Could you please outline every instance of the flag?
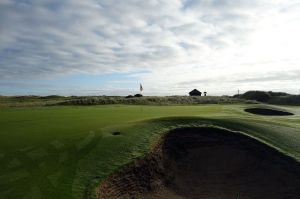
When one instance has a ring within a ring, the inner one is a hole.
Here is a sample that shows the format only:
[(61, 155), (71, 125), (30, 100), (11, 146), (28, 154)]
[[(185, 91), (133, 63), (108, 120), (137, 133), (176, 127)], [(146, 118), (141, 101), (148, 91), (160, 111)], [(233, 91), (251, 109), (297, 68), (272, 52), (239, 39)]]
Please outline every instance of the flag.
[(140, 92), (144, 91), (143, 90), (142, 84), (140, 84)]

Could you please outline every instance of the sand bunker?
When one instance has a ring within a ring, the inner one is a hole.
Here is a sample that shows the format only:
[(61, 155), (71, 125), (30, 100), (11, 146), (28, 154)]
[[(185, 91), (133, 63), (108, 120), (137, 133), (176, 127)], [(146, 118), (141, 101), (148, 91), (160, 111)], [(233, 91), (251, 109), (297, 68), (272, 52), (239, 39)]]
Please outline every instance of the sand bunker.
[(289, 112), (277, 110), (264, 108), (249, 108), (245, 109), (245, 111), (251, 113), (261, 115), (278, 116), (283, 116), (294, 115), (294, 114)]
[(144, 159), (139, 160), (104, 180), (97, 190), (97, 194), (98, 198), (111, 199), (123, 198), (168, 199), (166, 198), (179, 199), (195, 198), (204, 199), (236, 199), (238, 194), (240, 199), (263, 199), (270, 198), (274, 199), (293, 198), (300, 198), (300, 167), (297, 162), (285, 156), (271, 148), (249, 137), (224, 130), (204, 127), (206, 128), (190, 128), (174, 130), (165, 135), (151, 153), (147, 155)]

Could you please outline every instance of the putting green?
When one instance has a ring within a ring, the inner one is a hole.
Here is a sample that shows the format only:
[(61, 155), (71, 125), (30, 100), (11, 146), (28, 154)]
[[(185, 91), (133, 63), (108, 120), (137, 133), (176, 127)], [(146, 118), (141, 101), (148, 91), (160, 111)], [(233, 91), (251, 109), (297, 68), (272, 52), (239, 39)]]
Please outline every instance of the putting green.
[[(0, 110), (0, 198), (95, 198), (94, 188), (106, 177), (124, 165), (145, 154), (164, 132), (179, 127), (194, 127), (208, 125), (223, 127), (231, 130), (240, 131), (261, 141), (300, 161), (300, 107), (277, 107), (296, 114), (292, 116), (259, 116), (243, 112), (249, 105), (212, 105), (190, 106), (135, 106), (115, 105), (110, 106), (66, 107), (28, 108), (8, 108)], [(111, 133), (120, 132), (117, 136)]]

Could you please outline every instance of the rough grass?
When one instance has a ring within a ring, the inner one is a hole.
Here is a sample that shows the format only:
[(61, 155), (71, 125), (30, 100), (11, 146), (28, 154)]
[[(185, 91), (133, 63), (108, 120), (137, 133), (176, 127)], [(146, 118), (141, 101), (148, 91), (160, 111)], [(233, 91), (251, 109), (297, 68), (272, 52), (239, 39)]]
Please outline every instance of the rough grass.
[(8, 97), (4, 96), (0, 96), (0, 107), (27, 107), (42, 106), (65, 105), (77, 106), (84, 105), (110, 105), (115, 104), (138, 105), (188, 105), (211, 104), (226, 104), (249, 103), (256, 103), (253, 101), (225, 96), (205, 96), (200, 97), (178, 96), (174, 96), (156, 97), (158, 96), (150, 97), (136, 97), (128, 98), (120, 96), (83, 96), (79, 97), (75, 96), (66, 97), (53, 95), (44, 97), (36, 96), (14, 96)]
[(217, 96), (192, 96), (194, 97), (188, 96), (177, 96), (155, 97), (135, 97), (131, 98), (119, 97), (105, 97), (102, 96), (98, 97), (82, 97), (75, 99), (68, 100), (58, 104), (63, 105), (94, 105), (113, 104), (117, 104), (140, 105), (187, 105), (210, 104), (226, 104), (249, 103), (256, 103), (253, 101), (235, 98), (224, 96), (221, 97)]
[(235, 95), (234, 97), (236, 98), (250, 100), (254, 100), (270, 104), (279, 105), (284, 105), (299, 106), (300, 104), (300, 95), (292, 95), (287, 93), (281, 92), (276, 92), (268, 91), (270, 92), (260, 91), (249, 91), (245, 93), (240, 95)]
[[(274, 147), (286, 154), (300, 161), (300, 108), (293, 108), (294, 116), (273, 118), (261, 116), (255, 116), (248, 114), (242, 110), (250, 105), (211, 105), (189, 106), (142, 106), (109, 105), (105, 106), (83, 106), (19, 108), (0, 108), (0, 124), (1, 128), (0, 135), (0, 198), (88, 198), (94, 198), (95, 187), (108, 175), (137, 158), (144, 156), (164, 132), (179, 127), (195, 127), (205, 125), (219, 126), (237, 131), (241, 131)], [(111, 135), (114, 132), (121, 132), (118, 136)]]
[(273, 97), (267, 102), (271, 104), (283, 105), (287, 105), (300, 106), (300, 95), (290, 95), (286, 96), (279, 96)]
[(68, 100), (66, 99), (71, 99), (74, 97), (66, 97), (60, 96), (53, 95), (49, 96), (43, 96), (45, 97), (37, 96), (0, 96), (0, 108), (11, 107), (30, 107), (43, 106), (52, 105)]

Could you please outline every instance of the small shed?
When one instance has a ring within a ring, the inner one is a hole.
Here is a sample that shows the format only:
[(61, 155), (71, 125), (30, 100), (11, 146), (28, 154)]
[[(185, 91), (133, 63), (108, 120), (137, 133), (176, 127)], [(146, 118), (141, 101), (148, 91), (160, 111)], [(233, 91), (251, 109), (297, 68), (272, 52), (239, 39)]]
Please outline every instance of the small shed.
[(202, 92), (198, 91), (200, 90), (195, 89), (190, 92), (189, 93), (190, 96), (201, 96), (202, 94)]

